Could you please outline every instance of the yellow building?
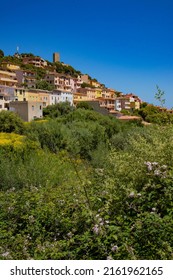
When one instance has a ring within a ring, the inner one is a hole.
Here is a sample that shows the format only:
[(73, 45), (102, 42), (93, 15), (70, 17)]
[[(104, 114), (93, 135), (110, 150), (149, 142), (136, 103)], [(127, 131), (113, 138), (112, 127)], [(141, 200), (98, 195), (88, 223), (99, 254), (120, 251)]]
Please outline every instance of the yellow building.
[(95, 98), (100, 98), (102, 95), (102, 89), (98, 89), (100, 88), (96, 89), (95, 90)]
[(29, 101), (38, 102), (42, 102), (43, 106), (44, 107), (48, 107), (46, 106), (50, 105), (50, 92), (48, 91), (33, 89), (29, 89), (17, 88), (15, 91), (15, 100), (20, 101)]
[(116, 91), (112, 89), (106, 88), (107, 89), (103, 89), (101, 95), (101, 97), (106, 98), (115, 98), (116, 96)]
[(84, 101), (88, 101), (88, 98), (86, 94), (84, 93), (76, 92), (75, 94), (74, 92), (73, 99), (74, 105), (75, 105), (79, 102)]
[(43, 103), (43, 107), (48, 107), (46, 106), (50, 105), (50, 92), (46, 91), (38, 90), (39, 92), (38, 93), (39, 97), (39, 101)]
[(17, 83), (16, 73), (8, 71), (2, 70), (0, 70), (0, 85), (8, 86), (12, 87), (16, 87)]
[(101, 85), (98, 81), (94, 80), (91, 80), (90, 82), (91, 86), (98, 88), (102, 86)]
[(1, 67), (4, 69), (9, 70), (19, 70), (20, 68), (20, 66), (19, 65), (7, 62), (5, 62), (5, 61), (1, 63)]
[(96, 89), (92, 88), (86, 88), (86, 93), (89, 101), (90, 100), (95, 100), (97, 96), (97, 92)]

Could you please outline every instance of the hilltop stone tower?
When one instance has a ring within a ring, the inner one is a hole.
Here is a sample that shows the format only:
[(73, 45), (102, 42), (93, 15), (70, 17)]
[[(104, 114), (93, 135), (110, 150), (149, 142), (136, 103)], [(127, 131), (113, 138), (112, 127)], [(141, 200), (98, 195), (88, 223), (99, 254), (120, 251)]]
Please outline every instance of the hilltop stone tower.
[(53, 62), (56, 63), (54, 62), (59, 62), (60, 60), (60, 54), (58, 53), (53, 53)]

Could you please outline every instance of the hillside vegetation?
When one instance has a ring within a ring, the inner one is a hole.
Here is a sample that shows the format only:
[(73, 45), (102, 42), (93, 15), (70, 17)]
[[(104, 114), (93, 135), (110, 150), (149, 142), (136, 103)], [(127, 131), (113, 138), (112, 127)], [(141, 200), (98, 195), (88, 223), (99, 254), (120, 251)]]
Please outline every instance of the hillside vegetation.
[(153, 125), (144, 128), (140, 123), (134, 122), (124, 124), (112, 117), (103, 116), (91, 110), (79, 108), (75, 109), (61, 104), (56, 109), (56, 113), (50, 110), (46, 112), (46, 119), (25, 124), (21, 127), (21, 123), (16, 123), (10, 133), (1, 124), (0, 154), (0, 259), (7, 259), (124, 259), (173, 259), (173, 239), (172, 235), (173, 221), (173, 131), (172, 125), (163, 126)]

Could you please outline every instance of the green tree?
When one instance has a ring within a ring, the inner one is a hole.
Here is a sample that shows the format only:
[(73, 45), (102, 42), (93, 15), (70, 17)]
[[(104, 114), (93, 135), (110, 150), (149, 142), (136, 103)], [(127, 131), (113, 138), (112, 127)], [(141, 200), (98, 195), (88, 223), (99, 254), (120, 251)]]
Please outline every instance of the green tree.
[(80, 108), (88, 110), (93, 110), (92, 106), (87, 102), (83, 101), (82, 101), (78, 103), (77, 102), (76, 108)]
[(142, 102), (140, 106), (140, 108), (144, 108), (149, 104), (146, 102)]
[(130, 110), (122, 109), (121, 112), (122, 114), (127, 115), (131, 115), (131, 111)]
[(24, 129), (24, 122), (22, 120), (16, 113), (8, 111), (1, 111), (0, 114), (0, 132), (9, 132), (7, 133), (15, 132), (20, 134), (23, 133)]
[(31, 53), (21, 53), (21, 55), (20, 53), (21, 57), (35, 57), (35, 55)]
[(161, 114), (161, 113), (157, 107), (153, 105), (146, 105), (148, 106), (143, 107), (145, 106), (141, 107), (142, 108), (138, 110), (138, 114), (146, 121), (149, 121), (149, 123), (151, 118), (153, 120), (151, 121), (157, 122), (156, 119), (153, 118), (153, 114), (154, 115), (158, 114), (157, 115)]
[(56, 118), (63, 115), (67, 115), (69, 113), (74, 110), (73, 106), (71, 106), (69, 102), (60, 102), (62, 103), (58, 103), (54, 105), (50, 105), (43, 109), (43, 116), (46, 117), (52, 118)]
[(4, 57), (4, 53), (0, 48), (0, 58), (3, 58)]
[(93, 85), (83, 82), (81, 85), (82, 88), (86, 88), (87, 87), (91, 88), (95, 88)]
[(48, 82), (44, 80), (41, 80), (37, 82), (36, 87), (38, 89), (46, 90), (50, 91), (54, 89), (54, 86), (49, 84)]
[(164, 95), (165, 97), (165, 92), (160, 89), (158, 85), (156, 85), (157, 91), (155, 95), (155, 99), (159, 101), (162, 108), (164, 106), (165, 102)]

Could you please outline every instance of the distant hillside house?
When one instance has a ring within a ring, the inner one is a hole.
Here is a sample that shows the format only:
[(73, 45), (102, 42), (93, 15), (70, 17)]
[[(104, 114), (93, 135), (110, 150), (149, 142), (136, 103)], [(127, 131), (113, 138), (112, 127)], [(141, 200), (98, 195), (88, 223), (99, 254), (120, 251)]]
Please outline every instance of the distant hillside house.
[(17, 70), (16, 71), (15, 70), (17, 79), (18, 83), (18, 86), (23, 86), (29, 88), (36, 88), (36, 73), (32, 71), (28, 70)]
[(18, 82), (17, 83), (16, 73), (10, 71), (0, 70), (0, 85), (9, 86), (16, 87), (16, 86)]
[(116, 111), (127, 110), (131, 111), (131, 110), (135, 109), (139, 109), (140, 107), (141, 102), (142, 102), (138, 96), (131, 94), (127, 94), (120, 97), (117, 97), (115, 100), (115, 109)]
[(16, 87), (11, 87), (0, 85), (0, 93), (3, 93), (5, 95), (10, 96), (10, 100), (14, 101), (15, 99), (15, 93)]
[(76, 92), (73, 94), (74, 100), (74, 105), (75, 105), (80, 102), (83, 101), (88, 101), (88, 98), (86, 94), (84, 93)]
[(0, 111), (4, 110), (8, 110), (9, 109), (9, 105), (10, 101), (14, 100), (14, 99), (10, 93), (9, 93), (4, 89), (0, 87)]
[(56, 90), (60, 90), (68, 92), (72, 92), (74, 89), (74, 82), (73, 78), (67, 75), (54, 72), (51, 72), (45, 75), (45, 80), (51, 85), (53, 85)]
[(15, 100), (20, 101), (27, 101), (42, 102), (42, 104), (44, 108), (50, 105), (50, 94), (51, 92), (44, 90), (36, 89), (32, 89), (16, 88), (15, 91)]
[(38, 56), (31, 56), (27, 57), (28, 56), (22, 58), (23, 65), (24, 64), (30, 64), (36, 67), (45, 68), (43, 67), (47, 66), (47, 62), (42, 58)]
[(113, 89), (107, 88), (103, 88), (101, 93), (101, 97), (106, 98), (115, 98), (119, 92), (118, 92)]
[(91, 80), (90, 83), (91, 86), (98, 88), (98, 87), (102, 87), (101, 83), (99, 83), (99, 82), (95, 80)]
[(85, 82), (83, 81), (87, 81), (87, 77), (84, 75), (85, 76), (81, 75), (77, 75), (79, 76), (77, 78), (73, 78), (74, 84), (74, 92), (75, 92), (82, 87), (80, 86)]
[(101, 108), (102, 107), (103, 107), (109, 110), (110, 112), (110, 110), (114, 110), (115, 104), (115, 98), (111, 97), (102, 97), (98, 98), (98, 100)]
[(42, 102), (28, 101), (11, 101), (9, 105), (9, 110), (14, 112), (18, 114), (24, 121), (28, 122), (38, 118), (42, 118), (43, 116), (43, 104)]
[(0, 111), (5, 110), (9, 110), (9, 104), (11, 101), (15, 101), (15, 89), (17, 89), (13, 87), (9, 87), (1, 85), (0, 86)]
[(8, 62), (9, 61), (5, 61), (1, 62), (1, 67), (6, 70), (16, 70), (20, 69), (20, 66), (16, 64)]
[(97, 98), (98, 94), (98, 90), (95, 88), (86, 87), (84, 88), (79, 88), (77, 91), (77, 93), (81, 93), (86, 95), (88, 101), (91, 100), (95, 100)]
[(54, 91), (50, 94), (50, 105), (54, 105), (58, 103), (65, 102), (69, 102), (72, 107), (73, 103), (73, 93), (65, 91), (56, 90), (52, 90)]

